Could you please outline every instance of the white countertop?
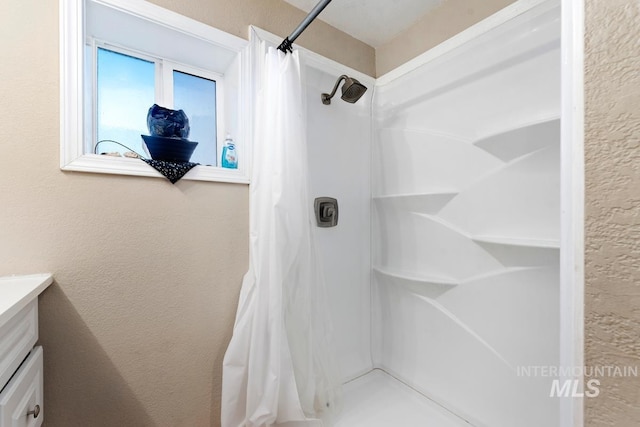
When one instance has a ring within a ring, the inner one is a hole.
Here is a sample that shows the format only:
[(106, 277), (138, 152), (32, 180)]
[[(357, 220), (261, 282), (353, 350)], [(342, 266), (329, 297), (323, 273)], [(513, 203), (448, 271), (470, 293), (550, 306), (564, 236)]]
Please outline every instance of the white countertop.
[(0, 327), (3, 325), (12, 317), (34, 299), (53, 282), (52, 274), (38, 274), (36, 275), (10, 276), (0, 277)]

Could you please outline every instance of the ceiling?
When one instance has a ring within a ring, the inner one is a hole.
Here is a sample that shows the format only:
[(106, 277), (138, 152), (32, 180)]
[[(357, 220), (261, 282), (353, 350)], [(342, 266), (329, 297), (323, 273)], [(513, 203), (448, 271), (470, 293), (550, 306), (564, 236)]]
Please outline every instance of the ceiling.
[[(409, 27), (427, 13), (445, 0), (333, 0), (317, 18), (374, 47), (378, 47), (389, 41), (405, 29)], [(298, 8), (308, 12), (317, 4), (319, 0), (284, 0)]]

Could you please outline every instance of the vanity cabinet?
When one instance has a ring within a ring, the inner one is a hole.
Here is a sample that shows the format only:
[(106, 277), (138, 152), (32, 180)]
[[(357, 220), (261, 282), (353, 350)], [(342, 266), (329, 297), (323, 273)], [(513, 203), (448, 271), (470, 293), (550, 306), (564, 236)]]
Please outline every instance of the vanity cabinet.
[(0, 427), (37, 427), (43, 424), (44, 417), (43, 378), (43, 348), (35, 345), (38, 340), (38, 295), (52, 283), (51, 274), (39, 275), (0, 277)]

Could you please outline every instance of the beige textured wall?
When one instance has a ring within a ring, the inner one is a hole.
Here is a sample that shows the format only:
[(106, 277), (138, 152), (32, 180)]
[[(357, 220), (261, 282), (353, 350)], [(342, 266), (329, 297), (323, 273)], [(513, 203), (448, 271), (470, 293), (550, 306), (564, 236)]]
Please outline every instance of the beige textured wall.
[[(179, 426), (190, 427), (218, 425), (221, 361), (231, 332), (241, 279), (248, 265), (248, 188), (244, 185), (182, 181), (174, 186), (162, 179), (61, 172), (59, 168), (59, 140), (58, 1), (2, 0), (0, 4), (0, 38), (3, 42), (0, 76), (0, 98), (4, 104), (0, 116), (0, 275), (52, 272), (56, 282), (40, 297), (40, 341), (45, 348), (46, 427), (153, 426)], [(296, 25), (303, 14), (280, 1), (249, 0), (239, 1), (192, 0), (188, 2), (157, 0), (158, 3), (246, 37), (249, 22), (284, 34)], [(340, 60), (351, 51), (355, 62), (351, 65), (373, 75), (373, 50), (322, 24), (308, 35), (308, 46)]]
[(446, 0), (438, 7), (426, 15), (413, 25), (390, 41), (376, 49), (376, 72), (379, 77), (455, 35), (510, 4), (516, 0)]
[[(585, 76), (586, 140), (585, 145), (586, 163), (586, 364), (590, 366), (640, 366), (640, 43), (640, 3), (636, 0), (586, 0), (586, 51)], [(586, 400), (586, 425), (590, 427), (628, 427), (640, 425), (640, 378), (601, 378), (602, 384), (600, 396)]]

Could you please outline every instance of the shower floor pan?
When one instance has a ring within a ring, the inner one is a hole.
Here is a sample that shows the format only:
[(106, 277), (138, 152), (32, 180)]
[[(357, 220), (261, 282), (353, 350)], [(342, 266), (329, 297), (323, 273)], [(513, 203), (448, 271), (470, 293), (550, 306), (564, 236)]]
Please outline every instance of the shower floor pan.
[(453, 414), (383, 371), (376, 369), (348, 383), (343, 386), (343, 409), (335, 424), (335, 427), (391, 427), (472, 427), (469, 423)]

